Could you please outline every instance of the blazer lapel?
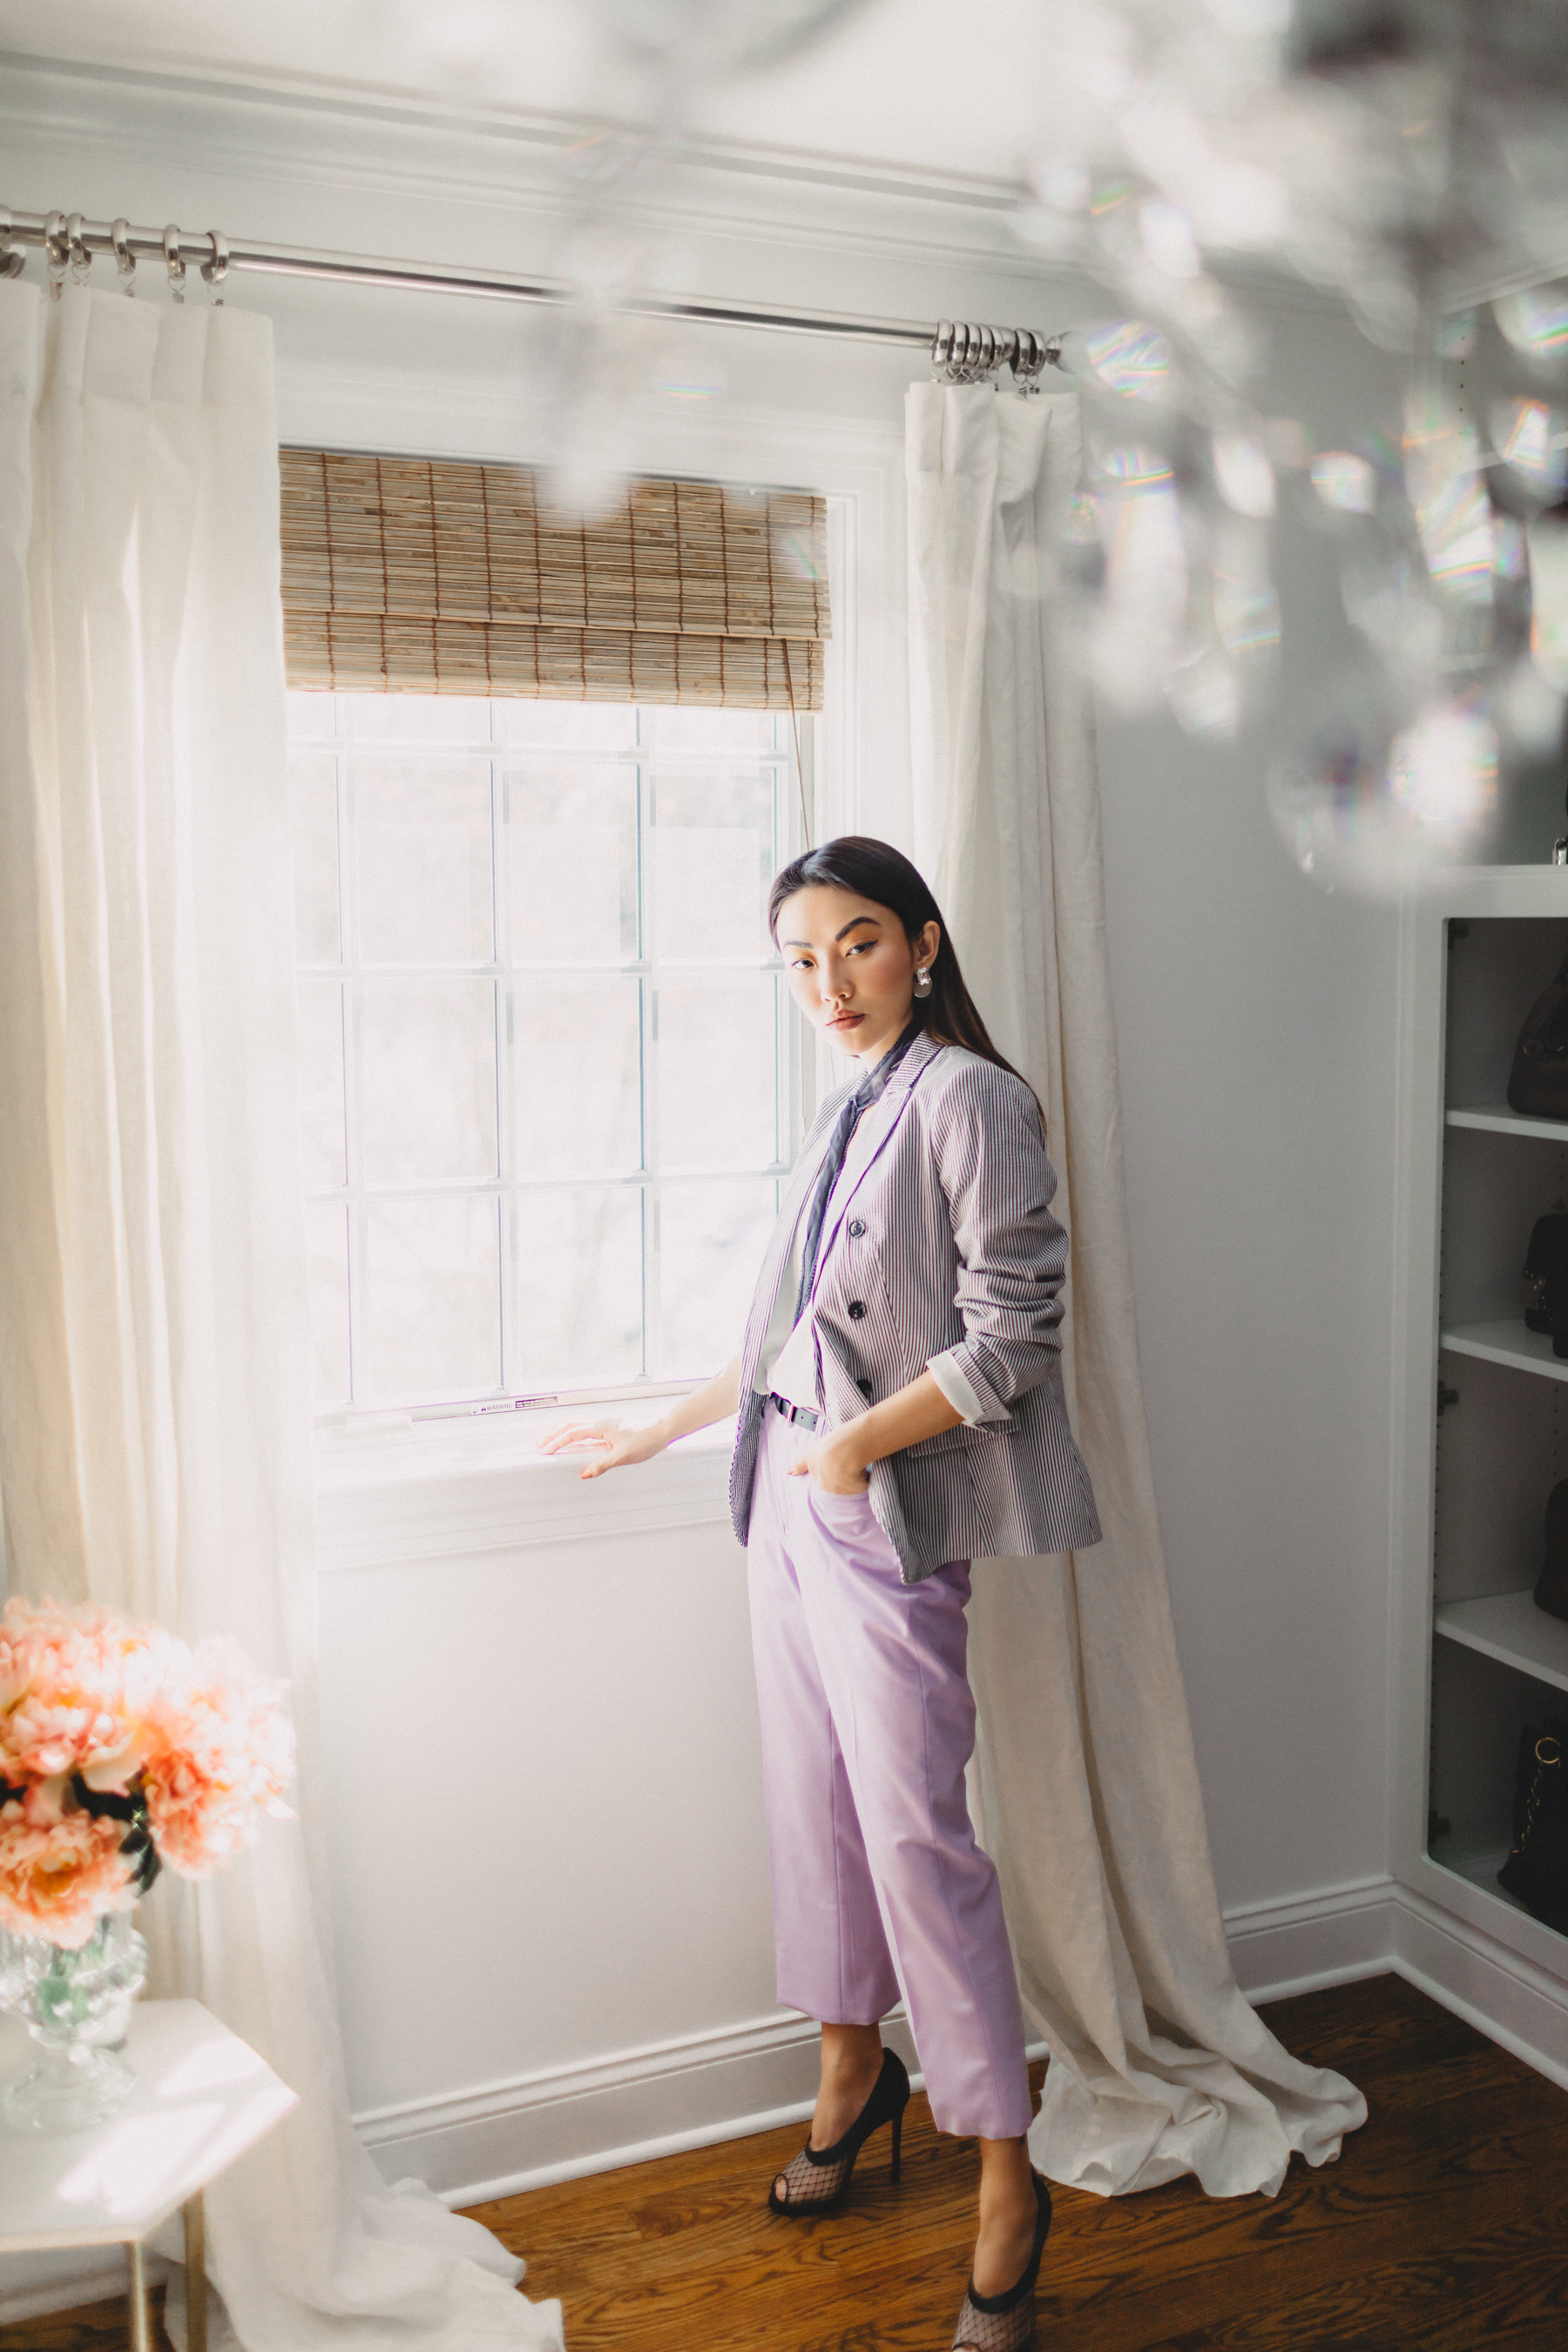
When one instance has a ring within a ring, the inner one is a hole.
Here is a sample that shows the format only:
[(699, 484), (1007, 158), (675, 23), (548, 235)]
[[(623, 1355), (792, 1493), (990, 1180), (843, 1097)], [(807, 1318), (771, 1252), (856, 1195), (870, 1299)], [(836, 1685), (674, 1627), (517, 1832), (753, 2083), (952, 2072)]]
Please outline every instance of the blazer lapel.
[(923, 1034), (912, 1044), (881, 1098), (868, 1116), (878, 1124), (874, 1139), (854, 1181), (839, 1203), (830, 1230), (825, 1230), (818, 1254), (813, 1297), (852, 1202), (891, 1139), (908, 1106), (912, 1088), (921, 1072), (939, 1049)]

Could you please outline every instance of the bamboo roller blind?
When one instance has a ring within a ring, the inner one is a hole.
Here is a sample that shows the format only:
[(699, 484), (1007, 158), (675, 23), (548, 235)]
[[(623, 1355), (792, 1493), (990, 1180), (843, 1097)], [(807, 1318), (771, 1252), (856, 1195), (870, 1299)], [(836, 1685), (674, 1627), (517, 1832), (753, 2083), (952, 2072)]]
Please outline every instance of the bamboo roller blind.
[(551, 504), (537, 476), (526, 468), (287, 448), (281, 452), (282, 586), (289, 684), (297, 688), (446, 693), (817, 710), (822, 703), (822, 646), (830, 634), (824, 499), (805, 492), (748, 491), (672, 480), (633, 479), (610, 509), (584, 518)]

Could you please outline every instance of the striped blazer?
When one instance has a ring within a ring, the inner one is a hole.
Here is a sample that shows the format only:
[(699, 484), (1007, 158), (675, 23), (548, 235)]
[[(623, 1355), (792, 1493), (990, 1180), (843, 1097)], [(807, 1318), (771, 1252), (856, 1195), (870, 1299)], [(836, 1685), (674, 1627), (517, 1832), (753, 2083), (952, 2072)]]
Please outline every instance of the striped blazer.
[[(1070, 1433), (1059, 1367), (1067, 1234), (1048, 1209), (1056, 1186), (1037, 1102), (1026, 1086), (984, 1057), (919, 1036), (868, 1112), (868, 1160), (851, 1191), (837, 1199), (822, 1242), (815, 1290), (818, 1397), (828, 1428), (840, 1425), (916, 1379), (936, 1357), (943, 1357), (971, 1412), (963, 1423), (871, 1465), (870, 1503), (911, 1584), (952, 1560), (1073, 1550), (1099, 1541), (1100, 1530), (1089, 1475)], [(739, 1413), (731, 1476), (731, 1507), (738, 1539), (746, 1542), (765, 1399), (754, 1393), (757, 1367), (804, 1208), (847, 1087), (825, 1101), (797, 1161), (755, 1292), (742, 1344)]]

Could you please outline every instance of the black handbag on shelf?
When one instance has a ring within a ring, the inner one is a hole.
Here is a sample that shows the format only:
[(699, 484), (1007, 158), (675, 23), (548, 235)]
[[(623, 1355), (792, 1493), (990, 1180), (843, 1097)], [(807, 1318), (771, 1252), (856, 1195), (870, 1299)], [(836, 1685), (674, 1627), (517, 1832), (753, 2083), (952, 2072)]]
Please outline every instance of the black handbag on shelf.
[(1517, 1044), (1507, 1090), (1508, 1106), (1523, 1115), (1568, 1120), (1568, 965), (1566, 961), (1530, 1011)]
[(1526, 1726), (1521, 1734), (1513, 1804), (1512, 1849), (1498, 1874), (1499, 1883), (1535, 1917), (1560, 1933), (1568, 1934), (1568, 1722), (1546, 1717), (1539, 1727)]
[(1533, 1595), (1536, 1605), (1546, 1612), (1568, 1622), (1568, 1479), (1555, 1485), (1547, 1503), (1545, 1528), (1545, 1559)]
[(1523, 1269), (1528, 1293), (1524, 1319), (1530, 1330), (1552, 1336), (1554, 1356), (1568, 1360), (1568, 1213), (1559, 1209), (1534, 1221)]

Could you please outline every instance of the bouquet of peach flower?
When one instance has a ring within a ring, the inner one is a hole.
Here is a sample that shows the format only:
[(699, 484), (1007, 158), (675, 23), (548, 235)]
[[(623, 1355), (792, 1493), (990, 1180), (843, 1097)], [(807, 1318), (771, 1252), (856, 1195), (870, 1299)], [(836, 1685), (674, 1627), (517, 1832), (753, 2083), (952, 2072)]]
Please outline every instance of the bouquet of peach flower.
[(76, 1950), (88, 1942), (103, 1914), (130, 1909), (165, 1864), (190, 1878), (205, 1876), (249, 1841), (262, 1814), (289, 1818), (282, 1796), (292, 1770), (292, 1735), (279, 1685), (263, 1682), (236, 1645), (224, 1640), (192, 1646), (155, 1626), (134, 1623), (94, 1606), (35, 1605), (13, 1599), (0, 1614), (0, 1928)]

